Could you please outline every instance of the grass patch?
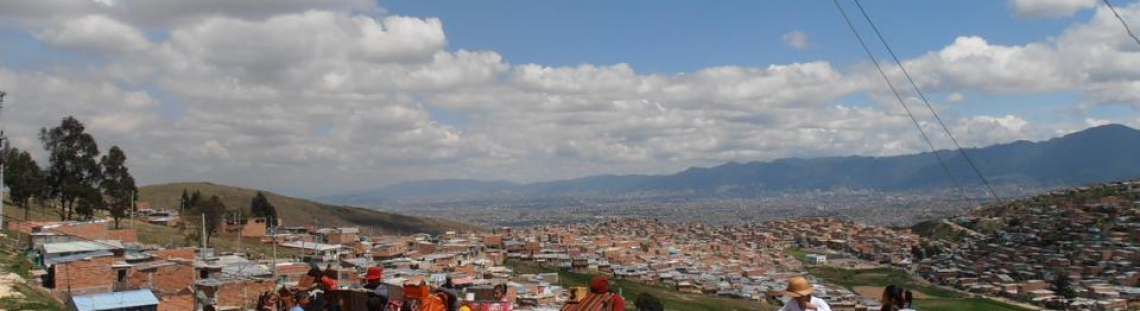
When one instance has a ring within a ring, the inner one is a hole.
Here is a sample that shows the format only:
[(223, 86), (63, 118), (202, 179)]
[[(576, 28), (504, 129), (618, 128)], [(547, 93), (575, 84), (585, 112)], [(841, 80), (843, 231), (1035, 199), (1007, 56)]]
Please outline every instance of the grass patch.
[(846, 287), (850, 289), (857, 286), (865, 286), (884, 287), (888, 285), (899, 285), (916, 292), (923, 293), (933, 298), (925, 298), (915, 299), (914, 305), (915, 309), (926, 311), (1033, 311), (1029, 309), (983, 298), (968, 298), (964, 294), (948, 289), (923, 283), (905, 272), (889, 268), (883, 268), (852, 270), (829, 267), (809, 267), (809, 273), (830, 283)]
[(991, 300), (977, 298), (955, 299), (942, 299), (924, 299), (916, 300), (914, 304), (915, 309), (927, 311), (1032, 311), (1028, 309), (999, 302)]
[(938, 298), (965, 298), (960, 293), (935, 286), (924, 284), (916, 280), (908, 273), (890, 268), (882, 268), (855, 270), (844, 269), (832, 267), (809, 267), (808, 271), (813, 275), (830, 283), (842, 286), (850, 289), (859, 286), (869, 286), (884, 287), (888, 285), (897, 285), (915, 291), (921, 292), (931, 297)]
[[(68, 310), (62, 303), (45, 291), (25, 284), (13, 284), (13, 290), (25, 296), (21, 299), (0, 299), (0, 306), (7, 310), (34, 310), (63, 311)], [(0, 270), (4, 273), (14, 273), (20, 276), (26, 280), (30, 280), (30, 272), (34, 265), (24, 256), (22, 252), (13, 245), (15, 239), (12, 239), (14, 232), (10, 232), (5, 229), (4, 233), (10, 236), (3, 240), (0, 246)]]
[[(673, 311), (767, 311), (776, 310), (777, 307), (756, 301), (716, 297), (707, 295), (680, 292), (670, 288), (621, 279), (611, 279), (611, 289), (622, 293), (627, 302), (627, 310), (634, 310), (633, 300), (638, 294), (646, 292), (659, 298), (667, 309)], [(577, 286), (586, 286), (596, 274), (579, 273), (559, 269), (543, 267), (533, 264), (512, 261), (508, 261), (506, 265), (512, 268), (517, 273), (525, 274), (538, 273), (549, 273), (558, 272), (560, 279), (560, 285), (564, 287)]]

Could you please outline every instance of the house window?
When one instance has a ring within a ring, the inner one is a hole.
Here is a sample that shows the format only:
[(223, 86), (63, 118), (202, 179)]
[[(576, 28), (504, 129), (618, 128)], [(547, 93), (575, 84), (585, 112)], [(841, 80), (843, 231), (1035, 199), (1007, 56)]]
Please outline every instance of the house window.
[(125, 282), (127, 279), (127, 271), (125, 270), (117, 270), (118, 274), (117, 276), (118, 282)]

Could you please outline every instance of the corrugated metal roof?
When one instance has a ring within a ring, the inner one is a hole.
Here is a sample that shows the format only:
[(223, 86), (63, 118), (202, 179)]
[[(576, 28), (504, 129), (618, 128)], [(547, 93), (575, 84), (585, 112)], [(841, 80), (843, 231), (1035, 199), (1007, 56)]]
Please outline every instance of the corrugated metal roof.
[(136, 307), (154, 305), (158, 305), (159, 301), (150, 290), (136, 290), (134, 291), (128, 291), (76, 296), (72, 296), (72, 303), (75, 307), (77, 311), (88, 311), (109, 310)]
[(96, 251), (76, 254), (45, 259), (43, 263), (47, 266), (51, 266), (57, 264), (90, 259), (91, 258), (106, 256), (110, 256), (114, 254), (110, 251), (104, 250), (98, 250)]
[(49, 243), (43, 244), (42, 247), (46, 254), (57, 254), (68, 253), (89, 252), (103, 250), (122, 249), (123, 247), (120, 241), (79, 241), (77, 242), (71, 242)]

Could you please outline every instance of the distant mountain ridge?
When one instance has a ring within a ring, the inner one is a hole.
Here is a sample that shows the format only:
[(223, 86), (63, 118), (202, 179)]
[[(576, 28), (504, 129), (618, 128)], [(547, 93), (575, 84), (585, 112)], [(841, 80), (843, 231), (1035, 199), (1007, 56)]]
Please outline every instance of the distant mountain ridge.
[[(607, 175), (525, 184), (496, 181), (460, 180), (426, 181), (399, 184), (379, 189), (325, 198), (321, 200), (367, 205), (387, 201), (414, 198), (444, 198), (502, 194), (519, 195), (556, 195), (586, 193), (615, 195), (639, 192), (669, 192), (688, 191), (696, 193), (819, 190), (843, 188), (889, 191), (906, 191), (952, 187), (952, 183), (931, 152), (884, 157), (847, 156), (805, 159), (795, 158), (739, 163), (729, 163), (707, 168), (694, 167), (671, 175)], [(1091, 128), (1040, 142), (1019, 141), (965, 150), (989, 182), (996, 184), (1032, 184), (1046, 186), (1066, 186), (1140, 177), (1140, 131), (1126, 126), (1113, 124)], [(941, 155), (958, 181), (967, 186), (979, 186), (980, 181), (957, 150), (941, 150)]]

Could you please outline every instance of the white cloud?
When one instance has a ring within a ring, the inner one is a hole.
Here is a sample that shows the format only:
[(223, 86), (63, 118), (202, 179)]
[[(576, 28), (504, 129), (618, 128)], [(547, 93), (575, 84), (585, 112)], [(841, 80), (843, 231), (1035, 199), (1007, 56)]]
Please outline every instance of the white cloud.
[(100, 52), (132, 52), (144, 50), (150, 47), (150, 43), (140, 30), (103, 15), (89, 15), (83, 17), (67, 21), (59, 25), (41, 31), (36, 34), (37, 39), (47, 44), (55, 47), (71, 49), (90, 50)]
[[(875, 100), (886, 89), (869, 66), (839, 66), (823, 61), (750, 67), (722, 66), (675, 74), (646, 74), (626, 64), (586, 64), (571, 66), (509, 63), (495, 51), (449, 50), (440, 19), (363, 14), (351, 8), (370, 6), (356, 1), (338, 1), (326, 7), (311, 1), (286, 1), (265, 7), (228, 1), (218, 5), (241, 6), (222, 11), (194, 2), (171, 2), (168, 9), (137, 1), (119, 0), (96, 8), (49, 0), (21, 6), (3, 2), (0, 9), (18, 9), (43, 21), (0, 13), (0, 25), (35, 26), (38, 39), (53, 47), (109, 50), (107, 63), (74, 71), (0, 68), (0, 84), (11, 93), (3, 121), (22, 148), (36, 149), (35, 129), (56, 124), (64, 114), (75, 114), (95, 132), (103, 146), (124, 145), (142, 181), (207, 180), (315, 194), (345, 187), (357, 189), (401, 180), (450, 177), (538, 180), (606, 173), (657, 173), (725, 162), (851, 154), (890, 155), (927, 150), (895, 102), (874, 105), (850, 103), (845, 99), (868, 91)], [(962, 94), (1034, 94), (1063, 91), (1076, 93), (1089, 103), (1124, 103), (1140, 106), (1136, 82), (1140, 76), (1140, 53), (1117, 33), (1121, 29), (1101, 11), (1089, 22), (1072, 26), (1057, 38), (1021, 45), (999, 45), (978, 37), (962, 37), (942, 48), (905, 61), (923, 90), (943, 94), (952, 102), (966, 99)], [(964, 143), (974, 146), (1043, 136), (1061, 125), (1035, 125), (1019, 116), (955, 115), (952, 110), (944, 116)], [(158, 28), (170, 35), (150, 43), (139, 29)], [(788, 40), (791, 46), (812, 46), (804, 33), (802, 39)], [(102, 27), (71, 27), (90, 18)], [(1140, 15), (1135, 5), (1120, 10), (1128, 17)], [(118, 40), (118, 44), (103, 47), (95, 43)], [(941, 131), (925, 122), (931, 134)]]
[(1096, 6), (1098, 0), (1009, 0), (1009, 4), (1017, 16), (1024, 18), (1041, 18), (1070, 16), (1080, 10)]
[(952, 92), (951, 94), (947, 95), (946, 100), (950, 102), (962, 102), (966, 100), (966, 99), (965, 95), (959, 92)]
[(801, 50), (809, 48), (811, 45), (809, 39), (808, 34), (802, 31), (798, 30), (793, 30), (782, 35), (781, 38), (784, 43), (790, 47)]

